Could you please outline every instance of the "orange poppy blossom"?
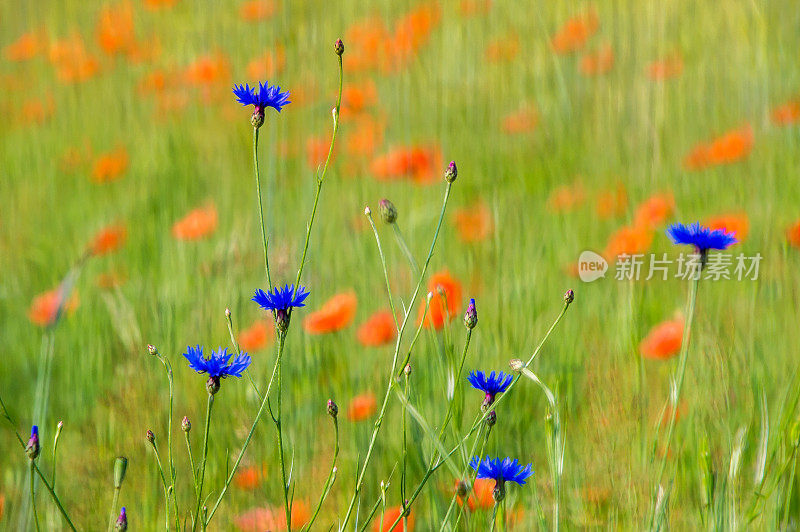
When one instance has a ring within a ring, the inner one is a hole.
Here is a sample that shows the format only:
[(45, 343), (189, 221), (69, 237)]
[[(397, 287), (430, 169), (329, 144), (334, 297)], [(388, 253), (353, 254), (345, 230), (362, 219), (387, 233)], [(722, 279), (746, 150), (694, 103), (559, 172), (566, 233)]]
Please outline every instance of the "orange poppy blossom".
[(371, 79), (359, 85), (353, 84), (348, 84), (342, 88), (342, 101), (340, 115), (344, 118), (351, 118), (363, 112), (369, 107), (374, 106), (377, 102), (378, 98), (376, 85)]
[(549, 196), (547, 202), (547, 209), (555, 213), (572, 211), (584, 203), (585, 195), (582, 183), (577, 182), (570, 185), (562, 185), (553, 190)]
[(99, 46), (109, 55), (131, 53), (136, 47), (132, 7), (130, 2), (126, 1), (113, 5), (106, 5), (101, 8), (96, 26), (96, 35)]
[(610, 262), (615, 262), (620, 255), (635, 255), (645, 253), (649, 248), (652, 242), (654, 234), (650, 228), (642, 226), (624, 226), (611, 235), (603, 254), (604, 258)]
[(485, 54), (486, 60), (493, 63), (510, 62), (518, 55), (520, 48), (519, 38), (513, 34), (499, 38), (491, 42), (486, 47)]
[(595, 209), (598, 217), (601, 219), (607, 219), (619, 217), (625, 213), (628, 201), (627, 192), (625, 188), (622, 184), (618, 184), (615, 190), (611, 190), (600, 192), (596, 199)]
[(428, 283), (428, 290), (432, 295), (427, 313), (425, 314), (425, 304), (420, 306), (418, 322), (422, 320), (425, 315), (424, 327), (429, 328), (442, 329), (446, 318), (452, 321), (460, 311), (462, 300), (462, 284), (452, 276), (449, 271), (445, 269), (432, 275)]
[(771, 119), (774, 124), (781, 126), (785, 126), (800, 123), (800, 98), (786, 103), (773, 109), (771, 113)]
[(634, 224), (635, 226), (653, 230), (660, 228), (669, 218), (673, 214), (675, 207), (675, 202), (673, 194), (668, 192), (655, 194), (650, 197), (638, 205), (634, 213)]
[(582, 74), (589, 76), (599, 76), (607, 73), (612, 69), (615, 60), (613, 51), (610, 45), (607, 44), (594, 51), (583, 56), (580, 65), (580, 70)]
[(794, 247), (800, 248), (800, 220), (798, 220), (789, 227), (786, 232), (786, 237), (789, 244)]
[(269, 345), (274, 341), (275, 335), (274, 327), (262, 320), (258, 320), (249, 327), (239, 332), (238, 342), (241, 351), (251, 353), (263, 349)]
[(459, 6), (459, 12), (462, 17), (470, 17), (480, 15), (485, 15), (489, 13), (492, 7), (493, 0), (462, 0)]
[(55, 324), (62, 312), (74, 312), (79, 303), (77, 293), (74, 292), (65, 303), (64, 298), (64, 292), (62, 287), (58, 287), (54, 289), (35, 296), (32, 301), (28, 313), (28, 318), (34, 324), (40, 326), (45, 327)]
[(270, 79), (284, 70), (286, 62), (285, 53), (285, 48), (281, 45), (276, 45), (273, 50), (264, 53), (248, 62), (246, 69), (248, 77), (255, 80)]
[[(357, 330), (357, 338), (360, 344), (367, 347), (377, 347), (391, 343), (396, 338), (396, 328), (394, 318), (390, 311), (378, 311), (371, 315)], [(359, 218), (363, 219), (363, 216)]]
[(218, 222), (218, 216), (216, 208), (213, 204), (192, 210), (183, 218), (175, 223), (172, 228), (173, 237), (179, 240), (197, 240), (205, 238), (209, 236), (216, 230)]
[(24, 124), (42, 124), (53, 116), (55, 109), (55, 104), (51, 95), (44, 98), (35, 98), (27, 99), (23, 104), (21, 110), (21, 117)]
[(360, 72), (377, 68), (384, 59), (387, 47), (386, 43), (390, 41), (388, 31), (383, 20), (376, 17), (361, 20), (350, 26), (346, 31), (344, 40), (347, 44), (347, 52), (343, 55), (345, 69), (349, 72)]
[(575, 17), (567, 21), (551, 39), (551, 46), (556, 54), (564, 54), (577, 51), (584, 47), (589, 38), (595, 34), (599, 27), (599, 22), (595, 12), (592, 10)]
[(121, 248), (125, 243), (128, 235), (126, 226), (122, 224), (115, 224), (106, 227), (99, 231), (93, 238), (87, 247), (87, 253), (94, 256), (99, 256), (111, 253)]
[(92, 170), (91, 177), (92, 181), (98, 184), (112, 182), (120, 179), (129, 166), (129, 158), (127, 150), (122, 146), (112, 151), (102, 154), (96, 159)]
[[(399, 519), (398, 523), (392, 528), (392, 524), (402, 516), (403, 509), (399, 506), (386, 508), (381, 522), (380, 515), (373, 525), (373, 530), (376, 532), (402, 532), (404, 529), (403, 520)], [(413, 512), (408, 515), (408, 522), (407, 531), (412, 532), (414, 529), (415, 516)]]
[[(274, 507), (262, 507), (254, 508), (245, 512), (234, 518), (234, 524), (238, 530), (245, 532), (262, 532), (266, 530), (276, 532), (287, 529), (285, 513), (283, 506), (276, 506)], [(301, 529), (311, 519), (310, 506), (304, 501), (295, 501), (292, 506), (291, 515), (291, 528), (297, 530)]]
[(99, 63), (96, 58), (87, 52), (82, 37), (78, 34), (73, 34), (70, 38), (58, 40), (51, 44), (49, 50), (49, 59), (55, 68), (58, 79), (65, 83), (74, 83), (84, 81), (94, 76), (99, 71)]
[(274, 0), (249, 0), (244, 2), (240, 6), (239, 13), (242, 20), (250, 22), (255, 22), (265, 20), (274, 15), (276, 11), (276, 6)]
[(265, 467), (249, 466), (239, 468), (234, 478), (235, 485), (240, 489), (249, 491), (257, 489), (265, 477), (266, 475)]
[(474, 205), (454, 210), (453, 219), (460, 241), (467, 243), (471, 243), (484, 240), (490, 236), (494, 230), (492, 215), (488, 207), (483, 202), (479, 202)]
[(705, 225), (713, 230), (722, 229), (730, 233), (734, 233), (738, 243), (743, 242), (747, 237), (749, 233), (749, 220), (746, 213), (741, 212), (737, 213), (723, 214), (706, 219)]
[(204, 86), (216, 85), (228, 80), (230, 76), (230, 67), (229, 62), (226, 56), (220, 53), (208, 54), (197, 58), (194, 62), (187, 66), (183, 73), (183, 77), (186, 82), (191, 85)]
[[(468, 493), (466, 503), (470, 511), (474, 511), (477, 509), (488, 509), (494, 506), (493, 494), (494, 482), (492, 479), (475, 479), (472, 490)], [(459, 497), (456, 500), (461, 507), (464, 503), (463, 498)], [(460, 481), (456, 481), (457, 486)]]
[(754, 142), (753, 129), (749, 124), (740, 128), (732, 130), (708, 143), (700, 143), (684, 158), (683, 167), (689, 170), (701, 170), (716, 165), (729, 164), (744, 160), (751, 153)]
[(306, 315), (303, 320), (303, 327), (306, 332), (313, 335), (325, 334), (338, 331), (344, 329), (352, 323), (357, 307), (357, 295), (352, 291), (340, 293), (335, 295), (324, 303), (320, 309)]
[(649, 63), (647, 70), (648, 78), (654, 81), (664, 81), (670, 79), (679, 77), (683, 71), (683, 62), (682, 58), (678, 53), (660, 60)]
[(510, 135), (526, 133), (534, 131), (539, 121), (539, 115), (535, 108), (529, 107), (505, 115), (502, 119), (501, 126), (501, 130), (505, 133)]
[(26, 61), (33, 58), (42, 51), (43, 44), (39, 36), (32, 32), (29, 32), (22, 35), (15, 41), (9, 44), (3, 48), (3, 55), (8, 61), (17, 62)]
[(375, 396), (372, 392), (367, 392), (353, 398), (348, 405), (347, 416), (350, 421), (355, 422), (363, 421), (368, 419), (375, 413), (377, 404)]
[(642, 356), (653, 359), (664, 360), (671, 358), (677, 354), (680, 350), (683, 336), (684, 322), (682, 318), (665, 321), (653, 327), (648, 334), (641, 342), (639, 346), (639, 350)]
[(350, 155), (357, 157), (369, 157), (373, 155), (378, 146), (383, 143), (385, 127), (385, 123), (381, 120), (377, 120), (369, 116), (365, 116), (358, 119), (356, 123), (348, 128), (347, 140), (344, 144), (347, 151)]
[(384, 64), (384, 70), (392, 70), (396, 71), (408, 64), (420, 49), (429, 39), (430, 35), (441, 19), (441, 8), (435, 1), (427, 4), (422, 4), (402, 17), (396, 22), (393, 36), (386, 43), (384, 47), (386, 56), (386, 60)]
[(432, 146), (425, 147), (420, 146), (405, 148), (397, 147), (384, 155), (376, 157), (370, 164), (370, 171), (378, 180), (385, 181), (406, 177), (410, 177), (413, 181), (419, 184), (429, 184), (436, 181), (436, 174), (442, 166), (443, 159), (440, 148)]
[(5, 495), (1, 493), (0, 494), (0, 519), (1, 521), (4, 513), (5, 501)]
[[(306, 158), (308, 166), (315, 170), (325, 163), (330, 149), (330, 138), (323, 136), (315, 136), (307, 139), (306, 144)], [(336, 150), (334, 146), (334, 151), (331, 155), (331, 162), (335, 159)]]

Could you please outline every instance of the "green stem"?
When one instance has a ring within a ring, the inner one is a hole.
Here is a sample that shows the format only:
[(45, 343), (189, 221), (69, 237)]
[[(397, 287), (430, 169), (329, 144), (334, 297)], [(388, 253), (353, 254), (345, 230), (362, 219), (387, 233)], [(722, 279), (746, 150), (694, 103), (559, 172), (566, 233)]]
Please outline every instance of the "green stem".
[[(276, 414), (274, 418), (277, 434), (279, 453), (279, 457), (281, 468), (282, 486), (287, 532), (291, 532), (291, 504), (289, 498), (289, 486), (287, 482), (285, 458), (283, 445), (281, 415), (282, 395), (282, 363), (279, 362), (277, 368), (277, 401)], [(280, 334), (278, 339), (280, 346), (279, 350), (283, 350), (283, 344), (285, 341), (285, 332)]]
[(259, 128), (254, 126), (253, 139), (253, 150), (254, 168), (258, 205), (259, 217), (264, 255), (265, 271), (270, 292), (272, 289), (272, 283), (270, 274), (268, 254), (268, 239), (266, 233), (263, 214), (263, 208), (260, 178), (258, 166), (258, 144)]
[(120, 488), (115, 487), (114, 489), (112, 503), (108, 528), (108, 532), (112, 532), (114, 528), (115, 523), (116, 511), (117, 506), (120, 492)]
[[(469, 489), (474, 491), (474, 485), (477, 475), (477, 470), (470, 471), (469, 461), (472, 460), (473, 456), (477, 456), (479, 461), (482, 459), (482, 456), (490, 435), (492, 427), (488, 425), (481, 444), (480, 450), (477, 455), (473, 455), (478, 442), (481, 441), (480, 434), (476, 437), (466, 463), (460, 477), (461, 478), (467, 477)], [(456, 501), (457, 493), (455, 493), (451, 501), (451, 503), (442, 525), (442, 529), (449, 519), (449, 515)], [(464, 511), (462, 511), (457, 515), (454, 528), (457, 528)], [(464, 502), (466, 505), (466, 500)]]
[(451, 190), (452, 183), (448, 182), (445, 191), (442, 208), (439, 219), (425, 263), (412, 296), (406, 313), (397, 336), (391, 369), (388, 381), (387, 388), (378, 418), (375, 423), (366, 455), (356, 482), (355, 488), (342, 524), (340, 529), (345, 530), (360, 493), (367, 467), (370, 461), (376, 440), (382, 424), (391, 391), (394, 384), (394, 378), (401, 341), (406, 326), (409, 320), (410, 313), (418, 295), (433, 253), (442, 224)]
[(35, 479), (34, 474), (34, 460), (30, 460), (30, 497), (33, 516), (36, 530), (39, 531), (40, 529), (37, 510), (36, 505), (34, 483)]
[(197, 499), (194, 522), (192, 530), (196, 530), (197, 525), (200, 518), (200, 509), (202, 505), (202, 495), (207, 458), (208, 446), (208, 441), (210, 424), (212, 408), (214, 400), (214, 396), (209, 394), (207, 405), (202, 457), (201, 462), (200, 477), (198, 486)]
[(333, 418), (335, 433), (335, 445), (334, 454), (329, 474), (323, 488), (320, 498), (313, 514), (308, 523), (304, 526), (303, 530), (308, 531), (310, 530), (317, 517), (326, 498), (330, 491), (335, 480), (337, 468), (336, 467), (336, 463), (340, 449), (339, 442), (339, 430), (337, 418)]
[(414, 273), (419, 274), (419, 266), (413, 256), (408, 246), (396, 221), (392, 225), (394, 232), (396, 240), (403, 253), (406, 257), (414, 272)]
[(234, 476), (237, 471), (241, 461), (252, 438), (258, 423), (266, 408), (271, 389), (277, 373), (278, 367), (282, 357), (284, 344), (279, 341), (278, 348), (278, 352), (275, 365), (265, 393), (258, 411), (240, 451), (238, 456), (214, 505), (208, 515), (208, 522), (212, 519), (229, 487), (233, 480)]
[(797, 446), (795, 443), (792, 450), (792, 461), (791, 472), (788, 481), (788, 486), (784, 505), (784, 509), (782, 521), (783, 525), (780, 529), (783, 530), (788, 530), (789, 518), (794, 481), (796, 472), (797, 450)]
[(365, 212), (375, 237), (382, 266), (390, 308), (395, 326), (395, 331), (399, 330), (399, 325), (392, 294), (385, 257), (382, 248), (380, 239), (370, 211), (368, 208)]
[(53, 452), (52, 480), (52, 484), (54, 491), (56, 486), (57, 460), (57, 456), (58, 446), (63, 425), (63, 423), (59, 421), (54, 439)]
[(197, 478), (197, 473), (195, 467), (190, 441), (190, 436), (188, 432), (185, 432), (185, 440), (187, 448), (188, 456), (190, 463), (195, 494), (195, 497), (199, 497), (198, 491)]
[(168, 532), (170, 527), (169, 522), (169, 497), (170, 491), (167, 486), (166, 477), (165, 477), (160, 458), (155, 442), (151, 442), (151, 446), (152, 446), (156, 457), (157, 465), (160, 475), (164, 492), (165, 506), (165, 527)]
[(677, 408), (682, 390), (688, 359), (688, 349), (700, 277), (699, 273), (691, 283), (688, 296), (686, 321), (684, 326), (675, 387), (674, 394), (671, 401), (672, 407), (667, 433), (667, 437), (654, 488), (652, 503), (653, 513), (652, 511), (651, 530), (657, 519), (655, 505), (659, 488), (666, 468), (666, 464), (674, 431), (675, 423), (677, 415)]
[(168, 445), (168, 457), (169, 475), (174, 508), (176, 526), (176, 530), (180, 530), (180, 518), (176, 490), (176, 472), (173, 455), (172, 429), (173, 421), (174, 387), (174, 379), (171, 364), (167, 358), (159, 354), (159, 357), (164, 365), (168, 380), (169, 388), (168, 425), (167, 435)]
[(331, 140), (327, 157), (322, 170), (317, 179), (317, 185), (312, 209), (307, 228), (304, 246), (296, 279), (295, 286), (299, 287), (308, 249), (312, 227), (314, 222), (321, 190), (332, 156), (339, 125), (338, 121), (342, 98), (343, 76), (342, 56), (338, 56), (339, 68), (339, 85), (337, 101), (336, 105), (332, 111), (333, 121), (333, 130)]

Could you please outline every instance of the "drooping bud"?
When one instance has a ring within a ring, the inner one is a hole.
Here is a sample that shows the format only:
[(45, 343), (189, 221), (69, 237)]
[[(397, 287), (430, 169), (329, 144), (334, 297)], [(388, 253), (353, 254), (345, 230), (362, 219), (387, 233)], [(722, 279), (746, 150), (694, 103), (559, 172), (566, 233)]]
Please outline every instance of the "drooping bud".
[(115, 528), (117, 531), (124, 532), (128, 529), (128, 524), (126, 512), (126, 508), (122, 506), (121, 511), (115, 524)]
[(208, 392), (211, 396), (215, 395), (220, 389), (221, 383), (220, 377), (210, 376), (206, 383), (206, 388)]
[(512, 370), (518, 372), (522, 370), (525, 366), (521, 359), (516, 358), (510, 360), (509, 365)]
[(340, 38), (335, 41), (334, 46), (334, 50), (337, 56), (342, 56), (345, 50), (345, 48), (343, 42), (341, 38)]
[(492, 493), (493, 500), (498, 503), (502, 501), (505, 497), (505, 482), (499, 479), (496, 483)]
[(124, 480), (127, 468), (128, 461), (126, 457), (118, 457), (115, 462), (114, 469), (114, 485), (115, 489), (120, 489)]
[(496, 411), (492, 410), (487, 416), (486, 419), (486, 423), (487, 427), (491, 428), (492, 427), (496, 424), (497, 418)]
[(265, 119), (265, 111), (263, 107), (256, 105), (253, 112), (251, 116), (251, 125), (256, 129), (260, 128), (263, 124)]
[(569, 289), (565, 292), (564, 297), (564, 301), (567, 305), (571, 304), (574, 300), (574, 293), (572, 289)]
[(30, 460), (35, 460), (39, 456), (41, 448), (40, 447), (38, 427), (39, 426), (33, 425), (31, 431), (31, 435), (26, 446), (25, 451)]
[(191, 423), (187, 416), (184, 416), (181, 423), (181, 428), (185, 433), (189, 433), (192, 427)]
[(146, 438), (148, 442), (152, 445), (155, 445), (155, 435), (152, 430), (148, 429), (146, 433)]
[(446, 170), (444, 175), (445, 179), (449, 184), (455, 181), (457, 177), (457, 167), (455, 161), (451, 161), (448, 166)]
[(339, 412), (338, 405), (331, 399), (329, 399), (327, 403), (327, 411), (330, 416), (334, 419), (336, 419), (338, 415), (338, 410)]
[(147, 348), (150, 355), (156, 356), (160, 353), (158, 353), (158, 349), (153, 345), (152, 344), (148, 344)]
[(398, 211), (392, 202), (385, 198), (379, 201), (379, 210), (381, 217), (385, 223), (389, 224), (393, 224), (396, 220), (398, 215)]
[(465, 326), (469, 329), (473, 329), (477, 325), (478, 317), (474, 298), (471, 298), (468, 306), (464, 316), (464, 322)]
[(469, 486), (468, 482), (463, 479), (459, 479), (456, 483), (456, 493), (458, 497), (463, 499), (469, 491)]

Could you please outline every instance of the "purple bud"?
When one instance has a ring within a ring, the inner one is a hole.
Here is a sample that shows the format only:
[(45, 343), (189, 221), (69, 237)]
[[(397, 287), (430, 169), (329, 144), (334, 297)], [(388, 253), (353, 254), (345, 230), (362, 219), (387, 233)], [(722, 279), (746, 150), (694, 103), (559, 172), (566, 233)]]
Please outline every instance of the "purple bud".
[(338, 410), (339, 412), (338, 405), (331, 399), (329, 399), (327, 403), (327, 410), (329, 415), (334, 419), (336, 419), (338, 415)]
[(567, 305), (571, 304), (574, 300), (574, 293), (572, 289), (569, 289), (565, 292), (564, 297), (564, 301)]
[(148, 429), (146, 433), (146, 438), (148, 442), (152, 445), (155, 445), (155, 435), (152, 430)]
[(38, 427), (39, 426), (33, 425), (31, 431), (31, 435), (26, 446), (25, 450), (27, 455), (31, 460), (35, 460), (39, 456), (40, 452), (40, 447)]
[(477, 325), (478, 319), (474, 298), (471, 299), (464, 316), (464, 322), (465, 326), (469, 329), (473, 329)]
[(445, 179), (449, 184), (455, 181), (458, 173), (455, 161), (451, 161), (448, 166), (445, 172)]
[(342, 39), (337, 39), (334, 44), (334, 50), (337, 56), (342, 56), (345, 50), (344, 45)]
[(128, 529), (128, 524), (126, 512), (126, 508), (122, 507), (118, 518), (116, 521), (115, 527), (117, 531), (124, 532)]

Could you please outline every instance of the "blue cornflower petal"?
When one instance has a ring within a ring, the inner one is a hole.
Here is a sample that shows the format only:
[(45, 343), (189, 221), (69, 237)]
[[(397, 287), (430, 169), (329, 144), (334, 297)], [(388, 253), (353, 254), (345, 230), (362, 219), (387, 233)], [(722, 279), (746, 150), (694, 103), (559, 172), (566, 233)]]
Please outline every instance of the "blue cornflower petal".
[(482, 371), (471, 371), (467, 378), (471, 385), (476, 388), (493, 397), (499, 393), (505, 392), (513, 380), (513, 375), (504, 373), (502, 371), (497, 374), (493, 370), (488, 376)]
[(501, 461), (500, 458), (491, 459), (488, 455), (482, 462), (476, 455), (470, 462), (470, 467), (477, 472), (477, 478), (492, 479), (499, 483), (509, 482), (515, 482), (521, 485), (526, 484), (526, 479), (533, 474), (531, 463), (523, 467), (517, 459), (511, 460), (509, 456)]
[(299, 284), (296, 291), (293, 284), (291, 285), (286, 285), (282, 288), (278, 287), (274, 287), (271, 291), (265, 293), (262, 289), (257, 289), (252, 300), (258, 304), (265, 310), (276, 312), (281, 311), (286, 311), (292, 308), (305, 306), (304, 302), (310, 293), (302, 286)]
[(269, 86), (268, 82), (259, 82), (259, 86), (251, 88), (248, 84), (240, 85), (234, 85), (233, 92), (237, 101), (243, 105), (253, 105), (262, 110), (270, 106), (280, 112), (284, 106), (290, 103), (289, 99), (290, 93), (287, 91), (281, 91), (281, 87), (277, 85)]
[(227, 353), (227, 348), (220, 348), (216, 351), (212, 351), (210, 358), (205, 358), (203, 354), (203, 348), (198, 345), (195, 347), (187, 346), (187, 352), (183, 355), (188, 361), (190, 367), (199, 373), (207, 373), (209, 377), (218, 378), (225, 378), (229, 376), (241, 377), (243, 371), (251, 364), (251, 357), (245, 353), (238, 354), (230, 364), (227, 362), (231, 359), (232, 355)]
[(667, 234), (675, 244), (683, 244), (695, 246), (698, 251), (702, 253), (706, 252), (710, 249), (723, 250), (738, 242), (734, 233), (729, 233), (722, 229), (713, 230), (707, 227), (702, 226), (696, 222), (690, 225), (680, 224), (674, 224), (667, 229)]

